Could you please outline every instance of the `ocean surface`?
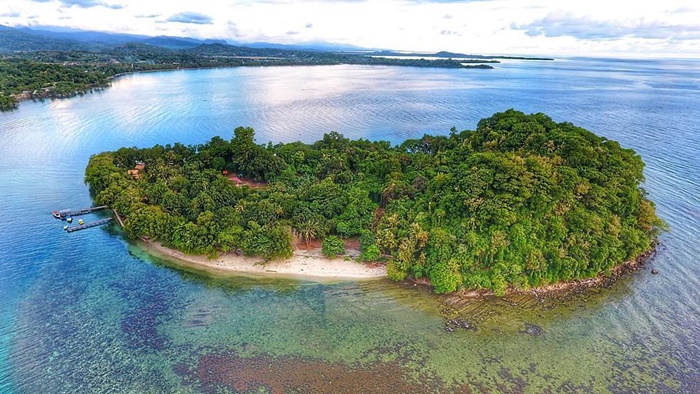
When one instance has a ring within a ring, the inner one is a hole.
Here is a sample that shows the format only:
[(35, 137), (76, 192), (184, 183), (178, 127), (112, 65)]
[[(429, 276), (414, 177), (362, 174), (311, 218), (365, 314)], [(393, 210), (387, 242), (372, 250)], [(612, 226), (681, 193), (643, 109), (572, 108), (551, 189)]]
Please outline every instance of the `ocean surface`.
[[(215, 69), (149, 73), (120, 77), (110, 89), (70, 99), (21, 104), (19, 109), (0, 116), (0, 393), (83, 393), (358, 392), (697, 393), (700, 387), (700, 62), (687, 60), (613, 60), (574, 58), (550, 62), (505, 61), (493, 70), (467, 70), (350, 66)], [(410, 138), (475, 128), (479, 120), (511, 107), (527, 113), (544, 112), (557, 121), (569, 121), (636, 150), (646, 162), (644, 187), (671, 230), (660, 237), (660, 246), (647, 267), (610, 287), (555, 299), (515, 297), (474, 301), (435, 295), (423, 288), (383, 281), (327, 283), (235, 277), (211, 278), (171, 268), (168, 263), (147, 256), (112, 226), (66, 234), (51, 210), (91, 206), (92, 202), (82, 177), (90, 155), (124, 146), (146, 147), (177, 142), (200, 144), (217, 135), (229, 139), (236, 126), (253, 126), (258, 142), (315, 141), (328, 132), (395, 143)], [(469, 321), (476, 329), (445, 332), (446, 321), (455, 318)]]

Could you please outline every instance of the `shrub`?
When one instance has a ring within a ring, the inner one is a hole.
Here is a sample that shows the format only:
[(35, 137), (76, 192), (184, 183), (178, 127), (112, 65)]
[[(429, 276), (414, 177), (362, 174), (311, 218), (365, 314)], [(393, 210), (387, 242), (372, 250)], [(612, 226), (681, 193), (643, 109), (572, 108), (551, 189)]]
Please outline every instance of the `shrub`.
[(376, 261), (381, 257), (381, 253), (377, 245), (370, 245), (366, 250), (362, 252), (360, 256), (360, 260), (366, 262)]
[(330, 258), (335, 258), (336, 256), (345, 254), (345, 245), (343, 240), (336, 236), (329, 236), (322, 242), (322, 253), (326, 256)]
[(391, 280), (398, 281), (402, 281), (407, 277), (407, 272), (398, 265), (395, 260), (390, 260), (387, 265), (387, 277)]

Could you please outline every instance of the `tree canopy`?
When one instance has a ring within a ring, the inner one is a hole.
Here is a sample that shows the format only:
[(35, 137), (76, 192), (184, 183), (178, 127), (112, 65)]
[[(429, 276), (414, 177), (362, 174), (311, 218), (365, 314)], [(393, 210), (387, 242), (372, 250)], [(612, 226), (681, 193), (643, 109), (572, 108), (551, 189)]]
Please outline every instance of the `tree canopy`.
[[(489, 288), (501, 295), (509, 286), (521, 288), (598, 275), (647, 251), (663, 225), (640, 185), (644, 180), (642, 160), (634, 151), (570, 123), (557, 123), (545, 115), (508, 110), (480, 121), (475, 131), (453, 131), (447, 136), (425, 136), (393, 146), (384, 141), (350, 140), (333, 131), (314, 143), (255, 144), (253, 128), (237, 128), (231, 141), (216, 137), (201, 146), (159, 145), (147, 149), (125, 148), (92, 156), (85, 173), (96, 202), (116, 208), (125, 218), (125, 232), (129, 237), (146, 236), (187, 253), (212, 255), (239, 249), (248, 254), (273, 258), (291, 255), (293, 234), (305, 241), (334, 237), (326, 245), (337, 244), (337, 238), (359, 237), (364, 261), (386, 258), (388, 275), (394, 280), (427, 277), (437, 292), (450, 292), (464, 288)], [(241, 186), (222, 175), (223, 171), (266, 184), (262, 187)], [(138, 163), (145, 164), (138, 179), (126, 173)]]

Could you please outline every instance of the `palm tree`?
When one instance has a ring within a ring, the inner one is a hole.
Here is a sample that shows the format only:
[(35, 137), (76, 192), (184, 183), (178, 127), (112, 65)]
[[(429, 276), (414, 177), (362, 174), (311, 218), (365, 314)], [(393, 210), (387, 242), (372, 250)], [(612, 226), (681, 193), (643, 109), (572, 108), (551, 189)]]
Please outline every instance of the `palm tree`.
[(321, 229), (321, 223), (317, 219), (313, 218), (311, 219), (307, 219), (297, 224), (295, 228), (296, 231), (299, 235), (304, 240), (307, 248), (311, 239), (316, 237), (319, 233)]

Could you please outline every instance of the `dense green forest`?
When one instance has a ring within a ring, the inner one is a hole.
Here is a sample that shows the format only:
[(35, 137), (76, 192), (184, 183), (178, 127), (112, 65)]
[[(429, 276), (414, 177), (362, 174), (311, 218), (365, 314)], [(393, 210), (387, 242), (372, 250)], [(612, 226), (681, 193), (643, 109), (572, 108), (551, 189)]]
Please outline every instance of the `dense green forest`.
[(0, 111), (16, 108), (17, 100), (13, 95), (20, 94), (26, 91), (29, 98), (46, 98), (69, 97), (82, 93), (94, 88), (104, 87), (108, 85), (109, 79), (98, 66), (88, 65), (65, 66), (60, 64), (43, 63), (21, 59), (11, 59), (7, 60), (0, 60)]
[(9, 57), (0, 58), (0, 110), (8, 110), (16, 108), (19, 95), (25, 94), (27, 98), (37, 99), (67, 97), (85, 93), (93, 89), (107, 86), (110, 77), (129, 72), (199, 68), (258, 66), (331, 65), (347, 64), (450, 68), (492, 68), (488, 63), (497, 61), (489, 60), (456, 61), (451, 59), (428, 60), (424, 59), (401, 59), (374, 57), (364, 55), (262, 48), (250, 48), (219, 44), (205, 44), (192, 48), (175, 50), (143, 44), (126, 44), (98, 51), (39, 51), (16, 53)]
[[(513, 109), (479, 121), (476, 131), (452, 131), (446, 136), (425, 136), (394, 146), (385, 141), (350, 140), (333, 131), (315, 143), (255, 144), (253, 129), (238, 127), (230, 141), (216, 136), (202, 146), (158, 145), (147, 149), (125, 148), (92, 156), (85, 177), (97, 204), (108, 204), (125, 217), (125, 232), (129, 237), (146, 236), (189, 254), (212, 254), (236, 250), (270, 259), (291, 255), (293, 236), (304, 240), (333, 238), (323, 246), (335, 251), (338, 238), (359, 237), (362, 261), (386, 260), (389, 278), (396, 280), (427, 277), (437, 292), (449, 292), (464, 288), (488, 288), (502, 295), (509, 286), (523, 288), (600, 274), (649, 250), (663, 224), (642, 188), (644, 163), (635, 152), (570, 123), (557, 123), (543, 114), (526, 115)], [(264, 187), (239, 186), (222, 175), (223, 171), (265, 183)], [(138, 163), (146, 165), (137, 179), (126, 173)]]

